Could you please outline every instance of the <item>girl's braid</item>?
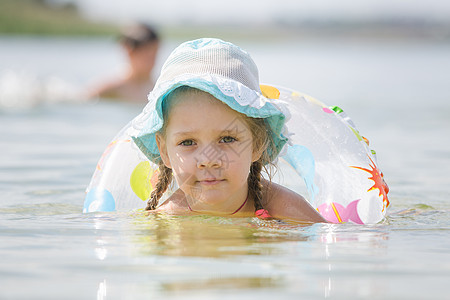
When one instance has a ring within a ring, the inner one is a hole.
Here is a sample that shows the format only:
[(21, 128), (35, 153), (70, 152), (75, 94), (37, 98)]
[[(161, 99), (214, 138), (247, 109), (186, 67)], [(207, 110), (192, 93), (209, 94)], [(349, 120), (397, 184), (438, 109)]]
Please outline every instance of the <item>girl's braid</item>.
[(153, 210), (157, 207), (159, 200), (162, 196), (165, 191), (166, 191), (172, 180), (172, 170), (164, 165), (164, 164), (161, 159), (159, 162), (159, 170), (158, 181), (156, 185), (154, 190), (152, 192), (149, 201), (148, 199), (146, 210)]
[(261, 182), (261, 172), (263, 166), (261, 160), (253, 162), (250, 168), (250, 173), (248, 179), (248, 188), (250, 196), (254, 199), (255, 214), (258, 218), (265, 219), (272, 219), (268, 211), (264, 209), (262, 205), (263, 191), (263, 186)]
[(263, 207), (261, 203), (262, 197), (262, 192), (261, 175), (262, 165), (260, 161), (257, 161), (253, 162), (250, 168), (250, 173), (248, 179), (248, 184), (249, 196), (251, 196), (254, 200), (255, 211), (260, 210), (258, 209), (263, 209)]

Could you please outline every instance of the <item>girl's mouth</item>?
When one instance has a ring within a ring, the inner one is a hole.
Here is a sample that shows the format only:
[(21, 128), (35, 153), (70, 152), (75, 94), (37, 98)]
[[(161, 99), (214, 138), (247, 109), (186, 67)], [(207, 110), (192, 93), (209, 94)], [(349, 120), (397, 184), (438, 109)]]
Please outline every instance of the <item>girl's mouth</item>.
[(200, 180), (198, 182), (203, 185), (215, 185), (221, 183), (225, 181), (224, 179), (210, 178), (206, 179)]

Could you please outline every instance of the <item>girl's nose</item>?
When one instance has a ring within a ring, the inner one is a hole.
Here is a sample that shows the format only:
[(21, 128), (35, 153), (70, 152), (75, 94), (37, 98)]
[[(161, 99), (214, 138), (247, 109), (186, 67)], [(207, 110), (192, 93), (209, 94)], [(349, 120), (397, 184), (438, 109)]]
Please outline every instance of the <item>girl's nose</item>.
[(210, 158), (204, 157), (198, 160), (197, 161), (197, 167), (201, 169), (208, 168), (220, 168), (222, 165), (222, 161), (220, 157), (216, 157)]

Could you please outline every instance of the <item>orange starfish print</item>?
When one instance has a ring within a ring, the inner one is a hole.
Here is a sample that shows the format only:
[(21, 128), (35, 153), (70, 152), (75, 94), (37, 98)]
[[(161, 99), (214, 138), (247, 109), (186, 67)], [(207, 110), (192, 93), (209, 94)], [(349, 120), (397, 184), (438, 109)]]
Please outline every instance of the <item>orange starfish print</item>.
[(383, 178), (383, 175), (376, 166), (372, 159), (368, 156), (372, 164), (368, 164), (370, 165), (371, 169), (367, 169), (360, 167), (354, 166), (350, 166), (350, 167), (362, 170), (367, 172), (373, 176), (367, 178), (374, 181), (374, 185), (367, 190), (368, 192), (372, 190), (377, 189), (379, 190), (379, 196), (383, 196), (383, 207), (382, 211), (384, 211), (386, 207), (388, 207), (390, 203), (388, 199), (387, 194), (389, 191), (389, 189), (386, 183)]

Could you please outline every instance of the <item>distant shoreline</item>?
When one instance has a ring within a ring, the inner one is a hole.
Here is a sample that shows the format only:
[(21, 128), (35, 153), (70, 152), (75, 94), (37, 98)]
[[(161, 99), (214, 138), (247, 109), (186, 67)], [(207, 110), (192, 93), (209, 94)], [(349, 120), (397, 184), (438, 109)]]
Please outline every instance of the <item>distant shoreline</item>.
[[(156, 26), (163, 37), (172, 38), (189, 39), (207, 36), (212, 36), (227, 39), (249, 39), (253, 40), (278, 39), (347, 39), (370, 40), (424, 40), (450, 42), (450, 22), (445, 24), (416, 21), (406, 21), (386, 20), (378, 22), (352, 22), (348, 21), (334, 22), (316, 22), (312, 21), (295, 23), (284, 20), (271, 24), (192, 24), (188, 22), (184, 24)], [(116, 36), (119, 32), (119, 24), (94, 22), (86, 19), (81, 16), (76, 6), (72, 4), (56, 5), (44, 0), (0, 0), (0, 35), (54, 36)]]
[(76, 7), (70, 4), (60, 5), (50, 5), (44, 0), (0, 0), (0, 34), (5, 35), (105, 35), (116, 34), (119, 27), (112, 24), (92, 22), (81, 17)]
[(406, 24), (364, 23), (338, 23), (334, 24), (316, 23), (305, 23), (303, 24), (273, 24), (241, 26), (224, 24), (225, 25), (206, 26), (186, 24), (183, 26), (168, 26), (161, 28), (163, 35), (168, 37), (193, 38), (197, 38), (201, 36), (213, 36), (227, 38), (260, 40), (269, 39), (337, 39), (350, 40), (354, 39), (361, 40), (424, 40), (450, 42), (450, 24), (446, 25), (436, 24)]

